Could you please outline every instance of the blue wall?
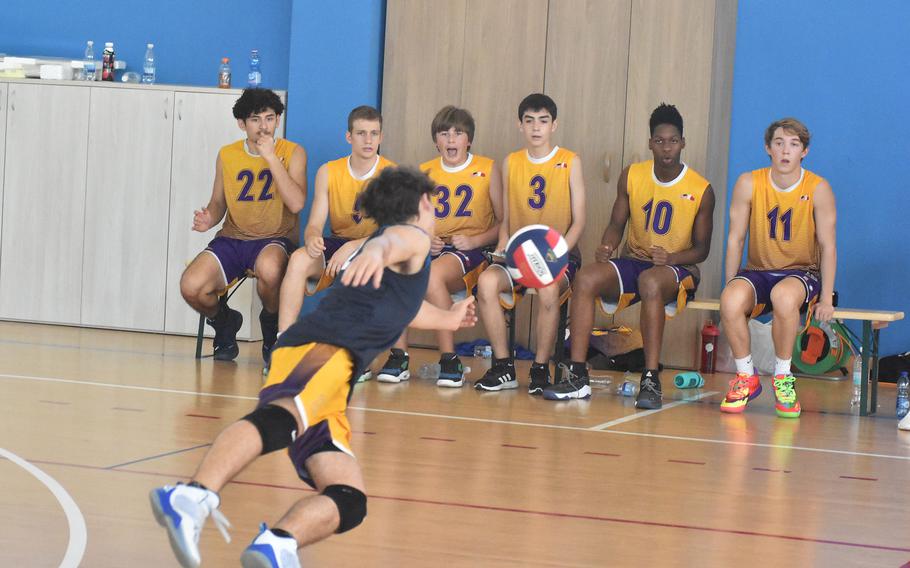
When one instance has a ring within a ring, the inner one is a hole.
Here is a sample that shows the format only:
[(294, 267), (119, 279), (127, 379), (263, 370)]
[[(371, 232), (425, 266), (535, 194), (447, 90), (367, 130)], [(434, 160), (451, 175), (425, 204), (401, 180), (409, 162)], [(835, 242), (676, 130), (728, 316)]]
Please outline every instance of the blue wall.
[[(910, 258), (907, 239), (907, 212), (910, 207), (910, 184), (904, 179), (910, 151), (902, 138), (910, 83), (907, 62), (910, 58), (910, 42), (904, 41), (910, 20), (910, 1), (880, 0), (858, 4), (850, 0), (765, 0), (761, 2), (740, 1), (737, 28), (728, 190), (741, 172), (769, 165), (763, 146), (763, 130), (775, 119), (793, 115), (807, 124), (813, 136), (804, 166), (827, 178), (836, 194), (838, 215), (838, 265), (836, 285), (843, 307), (901, 310), (910, 316)], [(882, 334), (882, 353), (910, 350), (910, 321), (896, 322)]]
[(218, 69), (222, 56), (231, 58), (234, 87), (245, 87), (249, 53), (254, 47), (261, 52), (264, 87), (287, 89), (288, 73), (291, 0), (270, 0), (266, 2), (253, 2), (238, 0), (204, 0), (196, 2), (124, 0), (86, 5), (59, 0), (39, 3), (27, 0), (3, 0), (3, 31), (0, 35), (0, 53), (15, 55), (37, 55), (77, 59), (82, 57), (87, 39), (95, 41), (95, 57), (100, 59), (105, 41), (114, 41), (117, 57), (128, 63), (128, 70), (140, 72), (147, 42), (155, 43), (158, 82), (200, 86), (217, 86)]
[[(351, 0), (313, 4), (304, 0), (295, 0), (291, 19), (288, 117), (286, 125), (286, 138), (304, 144), (308, 154), (308, 201), (301, 218), (307, 219), (312, 195), (314, 177), (319, 165), (350, 153), (350, 146), (345, 139), (348, 114), (354, 107), (365, 104), (380, 107), (385, 2), (376, 0)], [(309, 300), (304, 306), (304, 312), (311, 310), (317, 302)]]

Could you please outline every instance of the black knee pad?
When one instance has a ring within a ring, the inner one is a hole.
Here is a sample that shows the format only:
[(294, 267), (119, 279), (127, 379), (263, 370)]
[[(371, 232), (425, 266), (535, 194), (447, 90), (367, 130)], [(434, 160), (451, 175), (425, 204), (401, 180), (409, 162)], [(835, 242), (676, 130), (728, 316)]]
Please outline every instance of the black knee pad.
[(266, 405), (255, 410), (242, 419), (254, 424), (259, 433), (262, 441), (262, 455), (288, 447), (293, 440), (298, 427), (296, 418), (288, 411), (281, 407), (273, 405)]
[(366, 505), (367, 499), (365, 494), (356, 488), (346, 485), (329, 485), (322, 493), (334, 501), (338, 509), (340, 518), (339, 526), (335, 533), (342, 533), (350, 530), (361, 524), (366, 515), (367, 511)]

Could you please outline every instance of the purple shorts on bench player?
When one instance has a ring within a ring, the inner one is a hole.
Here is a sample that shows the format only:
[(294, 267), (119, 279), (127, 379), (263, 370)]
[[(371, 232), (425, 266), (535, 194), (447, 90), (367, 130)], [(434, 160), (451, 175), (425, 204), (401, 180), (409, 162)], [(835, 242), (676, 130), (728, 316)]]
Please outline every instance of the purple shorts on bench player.
[[(599, 299), (601, 308), (608, 315), (614, 314), (640, 301), (638, 285), (638, 279), (643, 272), (654, 267), (654, 263), (632, 258), (616, 258), (609, 261), (616, 271), (619, 283), (619, 297), (614, 300), (604, 298)], [(698, 284), (696, 276), (684, 266), (676, 265), (664, 265), (664, 268), (673, 272), (679, 287), (679, 291), (675, 300), (666, 304), (665, 311), (670, 318), (683, 309), (686, 303), (693, 298)]]
[(773, 308), (771, 301), (771, 291), (778, 283), (786, 278), (795, 278), (803, 284), (806, 294), (806, 298), (800, 311), (804, 311), (815, 302), (820, 291), (820, 279), (816, 274), (803, 270), (770, 270), (766, 271), (752, 270), (740, 270), (733, 280), (739, 279), (744, 280), (752, 286), (755, 296), (755, 306), (752, 313), (752, 318), (772, 312)]
[(283, 237), (249, 240), (243, 240), (220, 236), (212, 240), (208, 245), (205, 250), (215, 256), (221, 267), (225, 281), (228, 286), (245, 274), (252, 274), (257, 259), (262, 250), (269, 246), (279, 246), (288, 256), (295, 248), (294, 244), (288, 239)]

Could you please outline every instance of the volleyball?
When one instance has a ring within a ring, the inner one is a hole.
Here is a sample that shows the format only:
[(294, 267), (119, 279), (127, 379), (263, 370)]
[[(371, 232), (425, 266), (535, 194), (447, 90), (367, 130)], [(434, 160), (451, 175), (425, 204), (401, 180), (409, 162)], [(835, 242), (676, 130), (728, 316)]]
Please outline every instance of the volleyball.
[(509, 240), (506, 249), (507, 268), (514, 281), (529, 288), (542, 288), (551, 284), (566, 272), (568, 264), (568, 246), (563, 236), (556, 230), (545, 225), (529, 225), (518, 230)]

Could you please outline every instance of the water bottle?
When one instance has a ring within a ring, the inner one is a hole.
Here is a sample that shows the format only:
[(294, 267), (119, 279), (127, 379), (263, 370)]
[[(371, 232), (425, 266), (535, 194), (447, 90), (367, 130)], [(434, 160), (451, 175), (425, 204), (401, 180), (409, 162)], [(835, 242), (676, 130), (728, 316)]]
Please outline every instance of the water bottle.
[(439, 377), (440, 369), (440, 365), (437, 363), (425, 363), (418, 369), (418, 376), (423, 379), (435, 379)]
[(229, 63), (229, 58), (223, 57), (219, 68), (218, 83), (218, 87), (227, 89), (231, 88), (231, 69)]
[(113, 42), (106, 42), (103, 52), (102, 67), (102, 81), (114, 81), (115, 54)]
[(473, 352), (473, 356), (476, 358), (483, 358), (488, 359), (492, 357), (492, 347), (489, 345), (475, 345)]
[(94, 81), (96, 77), (96, 66), (94, 56), (93, 41), (88, 39), (84, 54), (84, 65), (83, 72), (84, 74), (83, 79), (90, 81)]
[(617, 388), (617, 394), (626, 397), (631, 397), (635, 396), (639, 386), (638, 384), (632, 381), (626, 380)]
[(141, 80), (142, 84), (154, 84), (156, 76), (156, 66), (154, 52), (154, 44), (148, 42), (143, 65), (143, 70)]
[(594, 386), (598, 386), (601, 388), (605, 388), (611, 384), (612, 380), (609, 376), (605, 375), (589, 375), (589, 381), (590, 385)]
[(896, 417), (899, 419), (905, 418), (910, 410), (910, 378), (907, 371), (902, 371), (897, 381)]
[(261, 78), (260, 57), (257, 49), (252, 49), (249, 60), (250, 68), (248, 76), (248, 87), (253, 88), (258, 88), (261, 83)]
[(862, 353), (861, 351), (854, 356), (853, 368), (852, 370), (853, 388), (851, 402), (851, 407), (859, 407), (861, 400), (862, 370)]

